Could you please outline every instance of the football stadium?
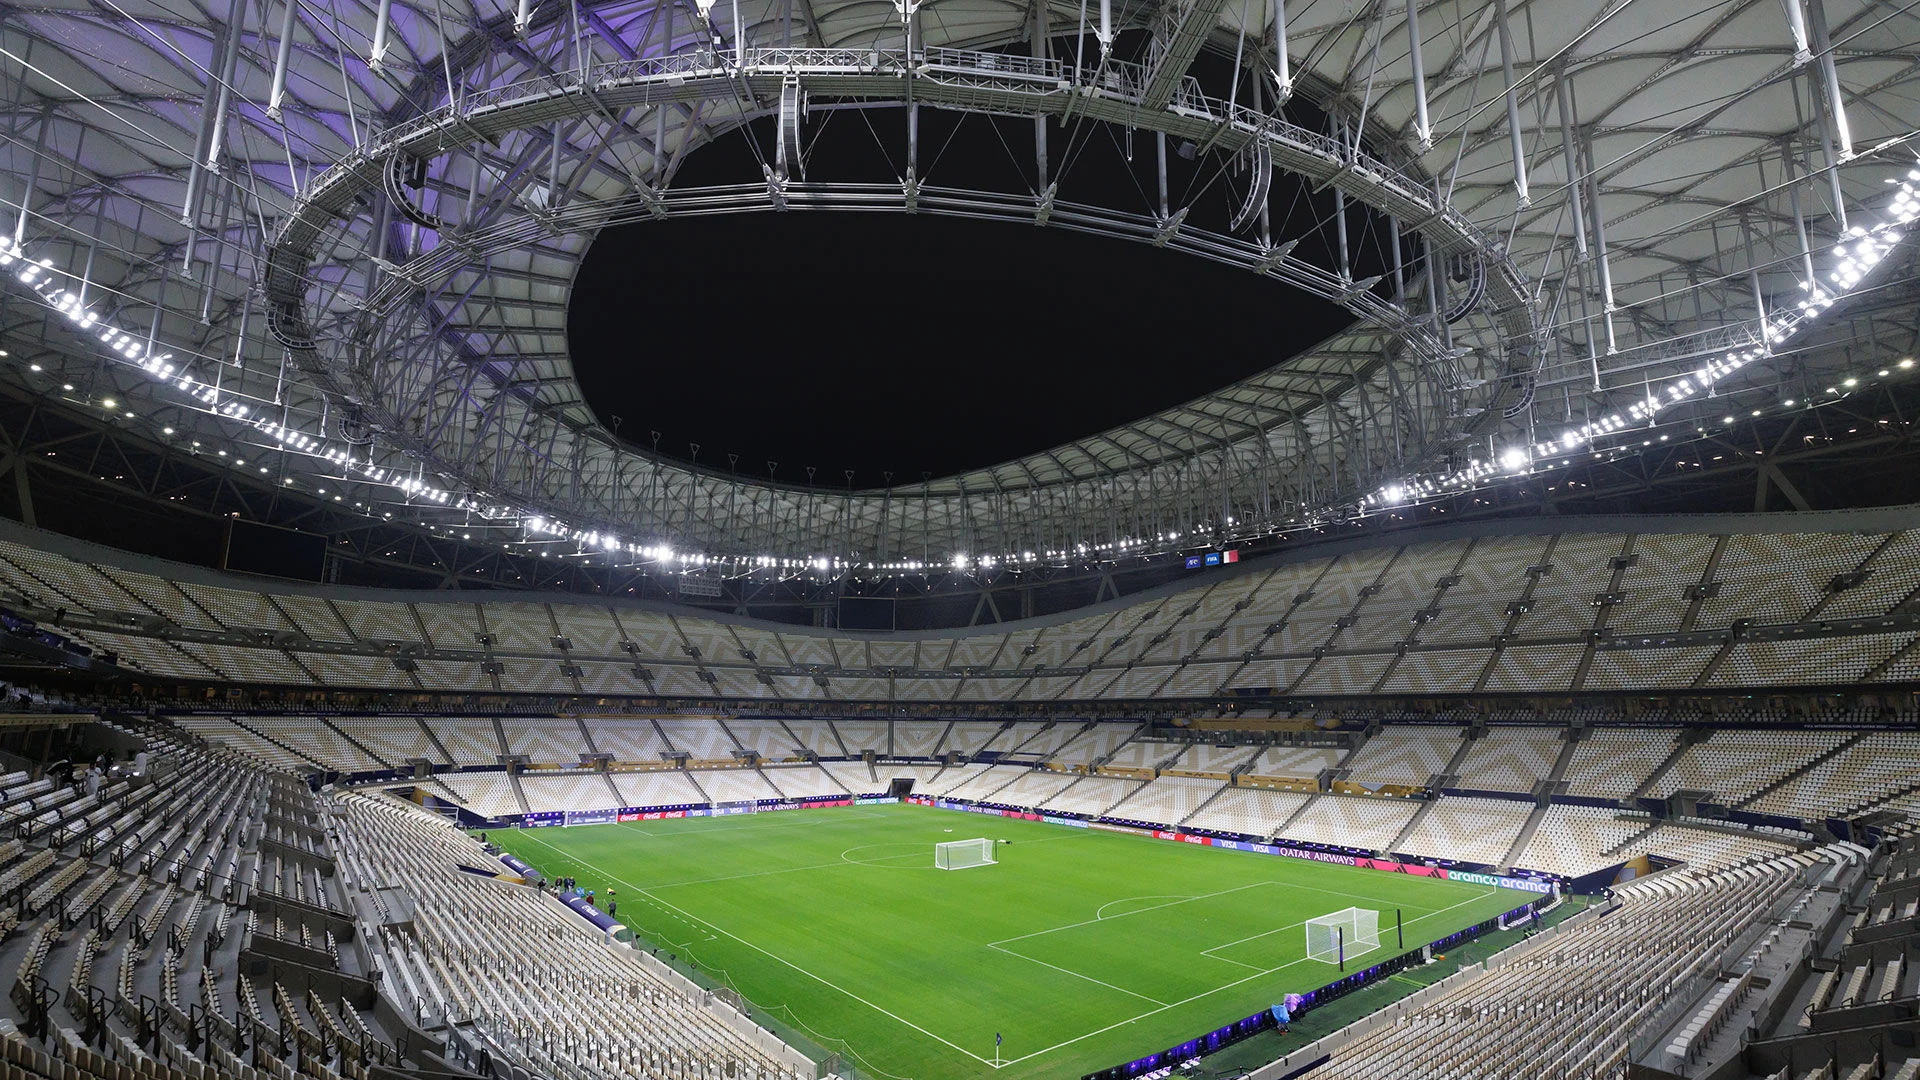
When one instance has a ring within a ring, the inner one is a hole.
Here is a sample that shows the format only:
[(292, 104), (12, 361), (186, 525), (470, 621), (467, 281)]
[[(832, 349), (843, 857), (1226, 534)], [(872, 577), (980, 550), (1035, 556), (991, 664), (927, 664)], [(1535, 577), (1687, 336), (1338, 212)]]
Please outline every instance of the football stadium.
[(0, 952), (2, 1080), (1920, 1080), (1920, 1), (1850, 0), (55, 0), (0, 8)]

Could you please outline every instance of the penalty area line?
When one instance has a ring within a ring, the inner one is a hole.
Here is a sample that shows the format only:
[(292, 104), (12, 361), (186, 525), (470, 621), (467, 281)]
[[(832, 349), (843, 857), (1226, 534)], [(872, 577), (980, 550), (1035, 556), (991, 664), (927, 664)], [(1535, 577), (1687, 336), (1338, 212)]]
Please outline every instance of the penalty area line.
[[(586, 860), (577, 861), (609, 880), (617, 881), (644, 896), (648, 897), (657, 905), (677, 913), (686, 920), (706, 927), (718, 934), (723, 935), (831, 989), (984, 1065), (996, 1068), (1002, 1067), (990, 1059), (982, 1057), (911, 1022), (833, 982), (820, 976), (717, 925), (700, 918), (652, 894), (646, 889), (608, 873)], [(560, 850), (534, 837), (528, 837), (557, 852)]]
[(996, 944), (990, 944), (985, 947), (1006, 955), (1018, 957), (1073, 977), (1099, 985), (1123, 994), (1164, 1007), (1166, 1003), (1154, 998), (1128, 990), (1124, 988), (1058, 965), (1008, 949), (1002, 948)]
[[(1186, 1005), (1306, 962), (1312, 958), (1304, 957), (1270, 968), (1254, 970), (1253, 974), (1129, 1018), (1034, 1052), (1001, 1062), (1002, 1067), (1016, 1064), (1063, 1048), (1136, 1022), (1164, 1011)], [(1427, 920), (1478, 900), (1479, 895), (1458, 904), (1407, 920), (1407, 925)], [(1237, 961), (1227, 961), (1222, 957), (1209, 957), (1244, 967), (1251, 966)]]

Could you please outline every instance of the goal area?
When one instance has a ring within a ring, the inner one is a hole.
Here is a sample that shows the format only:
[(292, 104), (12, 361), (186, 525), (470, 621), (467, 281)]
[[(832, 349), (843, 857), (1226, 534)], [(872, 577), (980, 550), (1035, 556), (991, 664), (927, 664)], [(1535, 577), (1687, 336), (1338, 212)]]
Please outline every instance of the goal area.
[(1379, 911), (1351, 906), (1343, 910), (1307, 920), (1305, 924), (1307, 957), (1327, 963), (1337, 963), (1379, 949), (1378, 927)]
[(955, 870), (995, 864), (993, 853), (993, 840), (986, 838), (975, 838), (966, 840), (938, 843), (935, 847), (935, 867), (944, 870)]

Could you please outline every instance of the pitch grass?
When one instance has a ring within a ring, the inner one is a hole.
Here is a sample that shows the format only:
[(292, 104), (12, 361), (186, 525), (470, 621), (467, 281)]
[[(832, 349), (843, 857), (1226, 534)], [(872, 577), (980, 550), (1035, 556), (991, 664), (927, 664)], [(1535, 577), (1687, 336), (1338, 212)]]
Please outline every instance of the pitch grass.
[[(1394, 910), (1402, 911), (1408, 949), (1520, 906), (1530, 897), (1515, 891), (901, 804), (555, 829), (495, 831), (489, 837), (551, 876), (574, 875), (603, 908), (612, 890), (619, 918), (642, 939), (732, 987), (756, 1007), (840, 1049), (867, 1075), (939, 1080), (1073, 1078), (1177, 1044), (1340, 977), (1334, 965), (1306, 958), (1304, 920), (1355, 905), (1380, 910), (1382, 948), (1360, 960), (1373, 963), (1395, 954)], [(1012, 841), (995, 845), (996, 865), (952, 872), (933, 868), (934, 843), (981, 836)]]

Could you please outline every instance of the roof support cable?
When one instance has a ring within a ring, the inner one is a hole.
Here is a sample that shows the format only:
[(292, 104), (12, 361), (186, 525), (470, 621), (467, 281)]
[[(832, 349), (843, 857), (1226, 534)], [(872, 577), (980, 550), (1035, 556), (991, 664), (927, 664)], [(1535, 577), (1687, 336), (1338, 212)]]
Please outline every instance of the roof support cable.
[(1407, 27), (1410, 53), (1411, 79), (1415, 108), (1415, 134), (1419, 149), (1423, 152), (1432, 148), (1432, 136), (1420, 35), (1418, 11), (1420, 0), (1407, 0)]
[[(1755, 259), (1753, 240), (1753, 224), (1750, 215), (1743, 211), (1740, 216), (1740, 227), (1748, 269), (1749, 282), (1756, 313), (1756, 325), (1763, 329), (1760, 334), (1760, 346), (1767, 356), (1772, 356), (1771, 339), (1766, 330), (1769, 323), (1769, 313), (1762, 289), (1758, 264)], [(1764, 190), (1764, 174), (1761, 182)]]
[(1794, 43), (1794, 66), (1799, 67), (1811, 61), (1812, 56), (1807, 21), (1801, 0), (1781, 0), (1788, 20), (1790, 30)]
[(1271, 0), (1273, 13), (1273, 29), (1275, 37), (1275, 77), (1277, 85), (1276, 109), (1285, 104), (1292, 96), (1293, 90), (1288, 51), (1285, 0)]
[(1822, 0), (1805, 0), (1807, 20), (1811, 43), (1819, 66), (1822, 92), (1816, 95), (1821, 107), (1820, 116), (1825, 133), (1835, 217), (1840, 232), (1845, 233), (1848, 227), (1844, 197), (1839, 176), (1839, 167), (1853, 157), (1853, 148), (1840, 84), (1838, 78)]
[(1502, 67), (1505, 83), (1506, 107), (1514, 171), (1514, 184), (1517, 201), (1516, 209), (1525, 210), (1530, 204), (1524, 145), (1518, 106), (1518, 92), (1512, 60), (1513, 45), (1509, 27), (1507, 0), (1497, 0), (1495, 6)]
[(282, 123), (282, 108), (286, 94), (287, 79), (298, 0), (286, 0), (281, 23), (268, 103), (266, 111), (268, 117), (278, 123)]
[(244, 0), (231, 0), (224, 51), (218, 59), (219, 73), (210, 72), (208, 77), (219, 85), (209, 84), (207, 94), (215, 99), (203, 129), (204, 141), (199, 154), (191, 161), (180, 221), (190, 231), (182, 252), (182, 269), (190, 269), (196, 244), (201, 179), (204, 171), (218, 171), (225, 147), (226, 119), (230, 105), (233, 81), (240, 49), (245, 10)]
[[(1599, 202), (1599, 179), (1595, 173), (1590, 132), (1581, 132), (1581, 150), (1584, 155), (1583, 179), (1587, 186), (1586, 201), (1592, 235), (1594, 263), (1601, 291), (1602, 318), (1609, 357), (1617, 352), (1617, 343), (1613, 322), (1615, 307), (1603, 212)], [(1577, 95), (1569, 84), (1568, 97), (1577, 131)]]
[(1555, 85), (1565, 164), (1570, 217), (1576, 257), (1568, 267), (1568, 278), (1579, 275), (1579, 295), (1589, 363), (1595, 392), (1601, 391), (1601, 378), (1592, 326), (1587, 304), (1587, 265), (1589, 254), (1586, 232), (1586, 216), (1581, 195), (1582, 177), (1573, 129), (1569, 65), (1563, 60)]
[(20, 211), (15, 227), (13, 247), (17, 252), (23, 246), (26, 223), (39, 185), (40, 167), (44, 158), (47, 134), (51, 126), (54, 104), (49, 100), (42, 106), (34, 151), (20, 203)]
[(367, 67), (376, 74), (381, 73), (388, 48), (388, 41), (391, 18), (391, 8), (392, 0), (378, 0), (372, 46), (367, 61)]
[[(1032, 5), (1032, 30), (1030, 34), (1030, 50), (1033, 57), (1039, 60), (1049, 59), (1051, 50), (1049, 10), (1045, 0), (1036, 0)], [(1035, 158), (1037, 181), (1034, 192), (1044, 191), (1048, 185), (1047, 117), (1039, 112), (1034, 119)]]
[(1784, 139), (1780, 147), (1784, 173), (1784, 185), (1787, 191), (1800, 251), (1804, 287), (1810, 290), (1817, 279), (1813, 263), (1808, 231), (1799, 196), (1800, 185), (1794, 173), (1794, 156), (1790, 143)]

